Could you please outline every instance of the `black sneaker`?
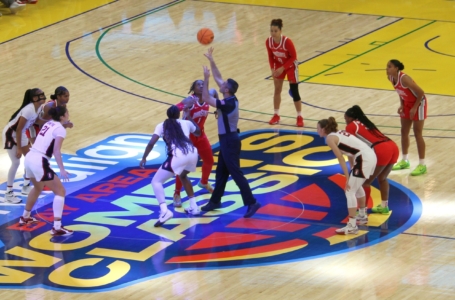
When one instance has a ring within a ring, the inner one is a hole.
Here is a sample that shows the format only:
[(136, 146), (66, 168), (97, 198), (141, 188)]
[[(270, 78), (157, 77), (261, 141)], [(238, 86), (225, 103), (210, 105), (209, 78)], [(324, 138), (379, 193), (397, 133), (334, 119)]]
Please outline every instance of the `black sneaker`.
[(201, 207), (201, 211), (211, 211), (216, 209), (221, 208), (221, 203), (214, 203), (210, 201), (206, 204), (206, 205)]
[(253, 204), (248, 205), (248, 207), (247, 211), (244, 216), (244, 218), (248, 218), (252, 217), (261, 206), (262, 205), (258, 202), (256, 202)]

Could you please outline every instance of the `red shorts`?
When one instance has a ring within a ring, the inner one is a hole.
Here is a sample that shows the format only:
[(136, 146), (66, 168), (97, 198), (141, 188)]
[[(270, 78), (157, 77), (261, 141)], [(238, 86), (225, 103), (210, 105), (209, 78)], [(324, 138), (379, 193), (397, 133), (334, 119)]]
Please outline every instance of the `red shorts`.
[[(278, 77), (274, 77), (278, 79), (282, 79), (284, 80), (286, 76), (287, 78), (287, 80), (291, 83), (297, 83), (299, 78), (298, 71), (298, 67), (296, 62), (295, 64), (290, 66), (289, 68), (284, 70)], [(275, 64), (275, 70), (283, 66), (281, 65)]]
[(392, 140), (388, 140), (390, 141), (383, 142), (376, 145), (373, 148), (377, 157), (377, 166), (385, 166), (389, 165), (394, 164), (397, 162), (399, 155), (399, 150), (396, 144)]
[(418, 108), (413, 118), (410, 117), (410, 111), (414, 105), (415, 101), (414, 103), (410, 102), (404, 102), (403, 112), (400, 117), (405, 119), (409, 119), (415, 121), (425, 120), (427, 117), (427, 101), (425, 97), (424, 98)]
[(190, 140), (191, 140), (194, 146), (198, 151), (198, 152), (202, 159), (201, 153), (213, 156), (212, 148), (208, 139), (205, 133), (204, 132), (198, 137), (197, 137), (191, 134), (190, 136)]

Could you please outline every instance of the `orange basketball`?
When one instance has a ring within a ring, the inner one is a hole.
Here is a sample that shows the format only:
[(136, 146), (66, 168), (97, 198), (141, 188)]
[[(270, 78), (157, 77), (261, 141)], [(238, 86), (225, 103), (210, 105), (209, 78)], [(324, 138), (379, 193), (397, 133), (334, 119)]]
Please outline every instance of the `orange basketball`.
[(211, 43), (214, 39), (214, 34), (212, 30), (208, 28), (203, 28), (199, 30), (197, 34), (197, 40), (203, 45), (207, 45)]

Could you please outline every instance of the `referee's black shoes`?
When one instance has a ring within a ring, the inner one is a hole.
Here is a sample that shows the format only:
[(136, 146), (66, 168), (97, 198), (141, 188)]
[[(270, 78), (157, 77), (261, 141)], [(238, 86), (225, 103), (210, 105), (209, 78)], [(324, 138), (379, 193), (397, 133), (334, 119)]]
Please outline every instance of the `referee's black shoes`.
[(258, 202), (255, 202), (255, 203), (248, 205), (248, 207), (247, 211), (244, 216), (244, 218), (248, 218), (252, 217), (261, 206), (262, 205)]

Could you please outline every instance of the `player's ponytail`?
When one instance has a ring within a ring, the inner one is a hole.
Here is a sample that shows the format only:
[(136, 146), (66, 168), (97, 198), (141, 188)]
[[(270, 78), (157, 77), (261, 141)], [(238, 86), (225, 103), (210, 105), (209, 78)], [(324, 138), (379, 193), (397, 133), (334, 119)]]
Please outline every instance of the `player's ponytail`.
[(66, 114), (67, 110), (68, 109), (64, 106), (58, 106), (50, 108), (48, 114), (51, 116), (52, 120), (56, 121), (60, 121), (60, 118)]
[(404, 64), (399, 61), (400, 60), (393, 59), (389, 61), (391, 62), (389, 63), (391, 63), (401, 71), (402, 70), (404, 70)]
[(378, 137), (382, 138), (386, 138), (384, 134), (382, 134), (382, 133), (371, 120), (369, 120), (362, 110), (358, 105), (354, 105), (345, 112), (346, 116), (347, 116), (354, 119), (359, 121), (367, 127), (372, 133)]
[(271, 22), (270, 26), (275, 26), (279, 28), (281, 30), (283, 26), (283, 22), (282, 19), (273, 19)]
[(180, 124), (177, 120), (180, 116), (180, 111), (178, 107), (173, 104), (167, 111), (168, 120), (167, 118), (163, 124), (163, 140), (165, 141), (168, 151), (171, 151), (173, 145), (178, 148), (182, 151), (182, 153), (186, 154), (190, 151), (192, 144), (188, 137), (184, 134)]
[(33, 97), (36, 96), (36, 92), (40, 90), (37, 88), (32, 88), (34, 89), (29, 89), (25, 92), (23, 101), (20, 107), (11, 117), (9, 121), (13, 120), (22, 109), (23, 108), (27, 105), (33, 102)]
[(68, 89), (64, 88), (66, 87), (60, 86), (56, 88), (54, 94), (50, 95), (50, 98), (53, 100), (57, 100), (58, 96), (61, 95), (66, 94), (64, 93), (68, 92)]
[(327, 134), (338, 131), (338, 125), (334, 117), (330, 117), (327, 119), (323, 119), (319, 121), (318, 122), (318, 123), (320, 126), (325, 132)]

